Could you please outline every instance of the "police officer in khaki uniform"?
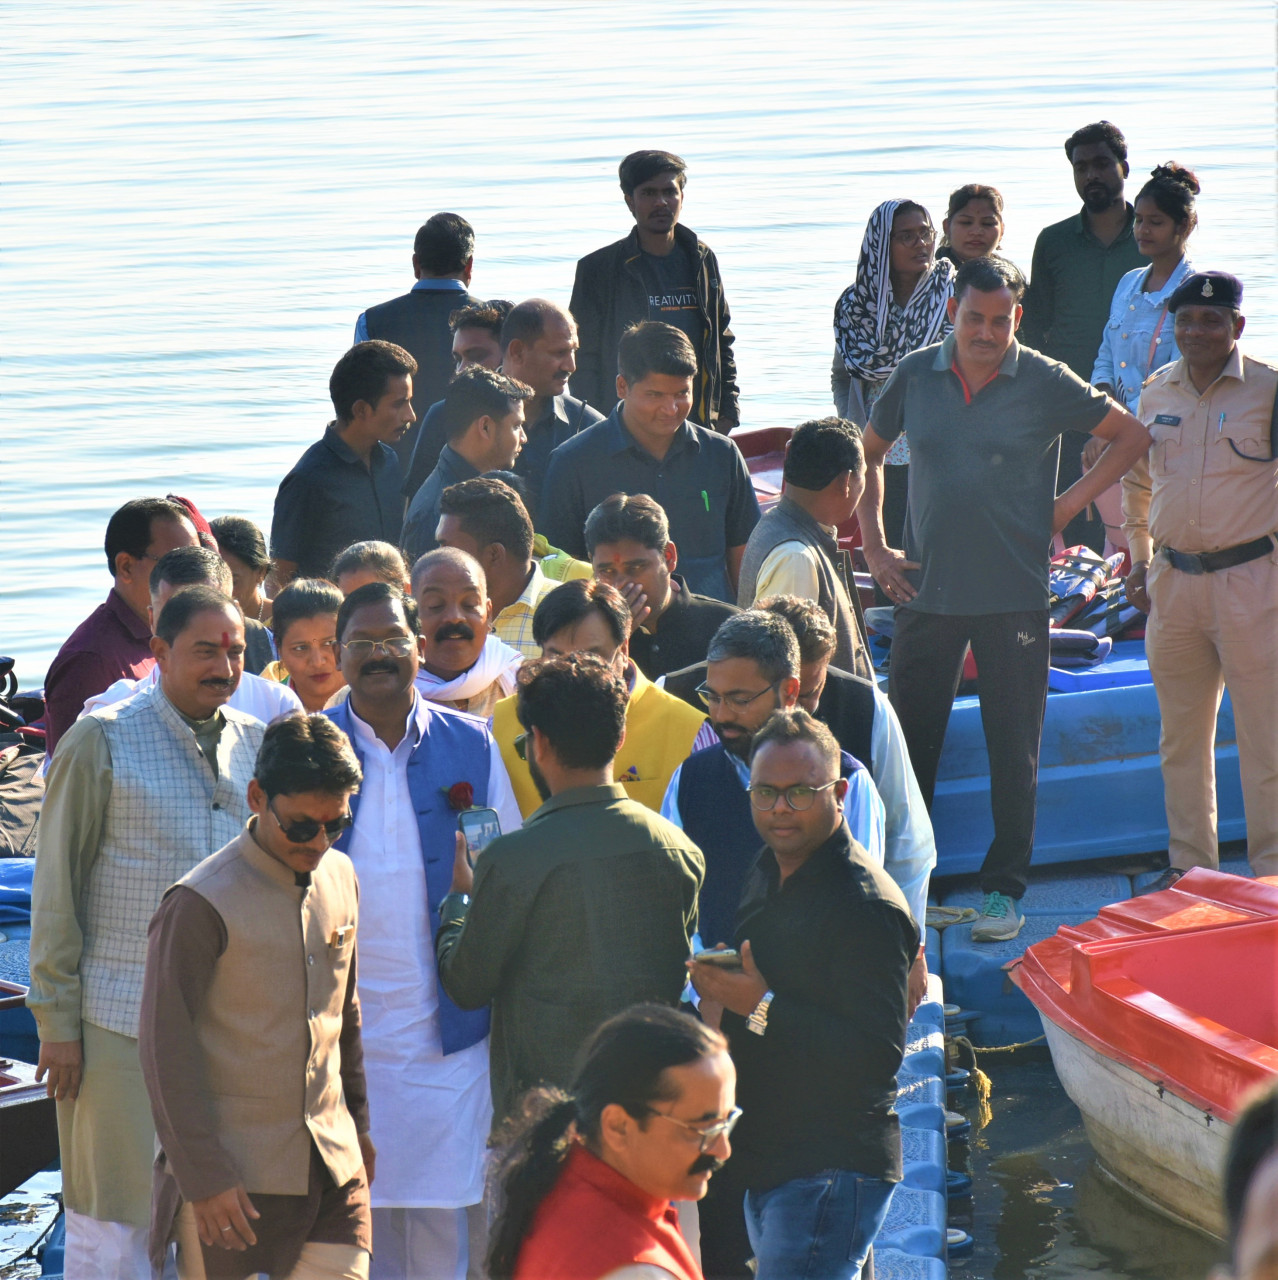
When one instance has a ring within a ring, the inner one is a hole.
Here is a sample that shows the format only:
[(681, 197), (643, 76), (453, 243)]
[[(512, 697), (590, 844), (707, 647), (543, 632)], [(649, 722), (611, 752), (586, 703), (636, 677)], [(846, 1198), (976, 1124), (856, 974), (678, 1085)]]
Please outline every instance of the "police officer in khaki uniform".
[(1169, 870), (1157, 887), (1165, 887), (1191, 866), (1218, 866), (1214, 756), (1215, 719), (1225, 685), (1230, 691), (1238, 743), (1250, 862), (1257, 875), (1278, 875), (1278, 537), (1278, 461), (1275, 457), (1274, 413), (1278, 366), (1244, 355), (1236, 343), (1244, 328), (1241, 281), (1220, 271), (1193, 274), (1171, 296), (1168, 305), (1181, 358), (1152, 375), (1143, 386), (1138, 413), (1153, 437), (1152, 448), (1123, 480), (1123, 506), (1133, 565), (1127, 588), (1130, 599), (1150, 614), (1145, 646), (1162, 716), (1160, 747), (1169, 829)]

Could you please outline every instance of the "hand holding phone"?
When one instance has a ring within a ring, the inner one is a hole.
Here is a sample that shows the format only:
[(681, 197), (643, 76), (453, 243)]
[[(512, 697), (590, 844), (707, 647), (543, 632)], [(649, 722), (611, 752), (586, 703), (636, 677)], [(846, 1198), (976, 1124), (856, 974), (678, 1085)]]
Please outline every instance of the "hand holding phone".
[(458, 828), (466, 839), (468, 859), (473, 869), (476, 857), (491, 841), (501, 835), (500, 818), (493, 808), (471, 808), (461, 812), (458, 821)]
[(740, 954), (736, 949), (722, 948), (697, 951), (692, 957), (695, 962), (729, 970), (739, 970), (743, 968)]

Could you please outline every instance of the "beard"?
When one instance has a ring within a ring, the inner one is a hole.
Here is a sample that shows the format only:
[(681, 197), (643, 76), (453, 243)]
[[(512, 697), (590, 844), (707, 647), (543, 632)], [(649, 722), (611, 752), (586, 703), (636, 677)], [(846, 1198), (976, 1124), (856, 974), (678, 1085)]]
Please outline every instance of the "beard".
[(712, 726), (729, 753), (743, 760), (748, 761), (753, 739), (753, 734), (741, 730), (736, 726), (726, 726), (721, 728), (712, 721)]
[(542, 801), (548, 801), (551, 797), (551, 791), (545, 777), (533, 759), (529, 758), (527, 762), (529, 773)]

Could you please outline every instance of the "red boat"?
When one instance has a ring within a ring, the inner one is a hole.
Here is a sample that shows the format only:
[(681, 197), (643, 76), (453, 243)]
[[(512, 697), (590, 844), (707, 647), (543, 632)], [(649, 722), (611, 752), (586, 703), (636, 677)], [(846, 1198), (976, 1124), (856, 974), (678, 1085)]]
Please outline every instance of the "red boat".
[(1106, 906), (1091, 922), (1060, 928), (1054, 936), (1029, 948), (1010, 976), (1037, 1008), (1061, 1083), (1082, 1114), (1089, 1139), (1107, 1173), (1162, 1212), (1218, 1237), (1223, 1233), (1220, 1181), (1228, 1135), (1242, 1097), (1255, 1086), (1278, 1075), (1278, 878), (1253, 880), (1195, 868), (1168, 890)]

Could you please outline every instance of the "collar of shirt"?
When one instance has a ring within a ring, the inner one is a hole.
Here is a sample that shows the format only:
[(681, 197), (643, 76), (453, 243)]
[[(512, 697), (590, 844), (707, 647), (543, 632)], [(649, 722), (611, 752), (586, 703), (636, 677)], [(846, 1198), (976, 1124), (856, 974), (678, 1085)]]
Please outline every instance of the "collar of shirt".
[(534, 432), (550, 426), (553, 419), (565, 424), (569, 423), (565, 405), (565, 395), (552, 396), (537, 419), (531, 423), (525, 423), (525, 431), (529, 436)]
[(828, 840), (818, 847), (798, 869), (789, 875), (783, 886), (780, 879), (780, 868), (774, 853), (766, 843), (758, 861), (765, 877), (768, 895), (771, 896), (784, 888), (788, 891), (795, 886), (801, 886), (818, 877), (831, 866), (851, 858), (851, 840), (846, 820), (841, 819), (839, 827)]
[[(414, 687), (412, 705), (406, 718), (404, 737), (394, 750), (397, 754), (406, 742), (410, 744), (407, 750), (411, 752), (427, 731), (430, 714), (429, 704), (421, 698)], [(360, 742), (367, 750), (379, 746), (386, 750), (386, 745), (378, 738), (374, 730), (358, 714), (352, 702), (348, 701), (356, 740)]]
[(1133, 300), (1141, 299), (1151, 306), (1160, 307), (1169, 299), (1171, 295), (1193, 272), (1192, 264), (1186, 256), (1182, 256), (1162, 288), (1156, 291), (1145, 290), (1143, 286), (1152, 270), (1152, 266), (1136, 272), (1130, 294)]
[[(1236, 343), (1218, 377), (1210, 386), (1214, 386), (1223, 378), (1233, 378), (1241, 383), (1245, 383), (1244, 365), (1240, 345)], [(1210, 388), (1203, 388), (1200, 393), (1190, 378), (1188, 362), (1185, 357), (1181, 356), (1167, 375), (1167, 381), (1185, 386), (1194, 396), (1205, 395)]]
[(446, 279), (428, 278), (420, 278), (414, 284), (411, 291), (448, 291), (466, 293), (466, 286), (461, 280), (453, 278)]
[(537, 560), (534, 559), (531, 574), (525, 587), (517, 599), (503, 611), (503, 613), (521, 606), (531, 611), (535, 609), (547, 587), (548, 582)]
[(691, 592), (681, 575), (671, 573), (671, 598), (665, 609), (656, 619), (645, 622), (641, 629), (649, 635), (656, 635), (663, 623), (668, 621), (675, 624), (690, 602)]
[[(606, 427), (610, 454), (614, 455), (629, 451), (635, 456), (654, 463), (659, 461), (641, 445), (625, 426), (622, 414), (623, 401), (604, 422), (597, 425)], [(659, 462), (663, 463), (681, 452), (699, 452), (701, 446), (696, 434), (686, 419), (675, 431), (668, 452)]]
[(573, 1145), (564, 1174), (592, 1186), (624, 1210), (642, 1215), (654, 1221), (666, 1219), (670, 1206), (670, 1201), (654, 1198), (578, 1143)]
[[(323, 440), (327, 448), (338, 458), (345, 463), (361, 466), (365, 465), (364, 461), (343, 438), (335, 423), (330, 423), (325, 432)], [(368, 460), (369, 468), (384, 465), (385, 459), (384, 450), (389, 452), (388, 447), (377, 444), (370, 453)]]
[(118, 591), (113, 586), (105, 602), (106, 609), (116, 618), (127, 633), (134, 639), (140, 641), (149, 641), (152, 635), (152, 631), (148, 623), (133, 610)]
[(1076, 216), (1075, 225), (1075, 230), (1080, 239), (1088, 241), (1104, 250), (1111, 249), (1133, 234), (1134, 222), (1134, 206), (1128, 202), (1125, 206), (1126, 215), (1124, 227), (1111, 243), (1107, 245), (1102, 244), (1088, 226), (1086, 216), (1086, 206), (1082, 207)]
[[(564, 809), (588, 805), (601, 805), (627, 798), (627, 793), (624, 786), (616, 782), (609, 784), (571, 788), (556, 794), (542, 804), (535, 813), (539, 821), (551, 813)], [(531, 819), (525, 821), (524, 827), (527, 828)]]
[(479, 476), (483, 474), (449, 444), (445, 444), (441, 450), (437, 466), (446, 482), (445, 486)]

